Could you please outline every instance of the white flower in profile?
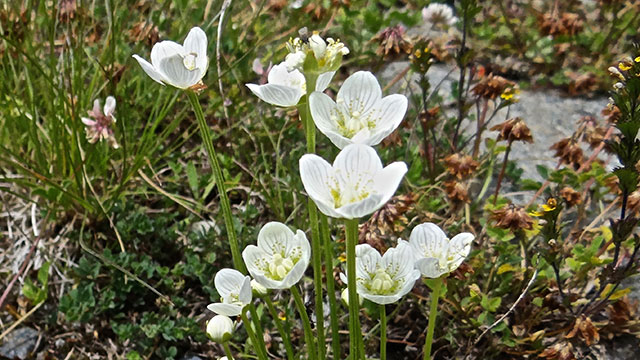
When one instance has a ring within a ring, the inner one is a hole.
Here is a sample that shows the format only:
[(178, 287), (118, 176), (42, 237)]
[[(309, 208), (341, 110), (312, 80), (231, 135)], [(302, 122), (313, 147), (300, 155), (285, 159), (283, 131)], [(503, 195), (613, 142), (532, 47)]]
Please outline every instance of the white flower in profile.
[(232, 316), (236, 316), (241, 314), (243, 308), (251, 302), (252, 297), (251, 280), (249, 276), (246, 276), (234, 269), (224, 268), (215, 275), (214, 282), (216, 289), (220, 295), (221, 299), (221, 303), (213, 303), (206, 306), (209, 310), (221, 315)]
[(382, 98), (382, 90), (376, 78), (372, 73), (365, 71), (358, 71), (347, 78), (338, 92), (335, 103), (328, 95), (316, 91), (310, 95), (309, 103), (312, 116), (317, 128), (324, 134), (340, 149), (352, 143), (360, 143), (372, 146), (377, 145), (397, 128), (403, 119), (409, 103), (404, 95), (394, 94)]
[[(281, 63), (272, 67), (267, 76), (268, 83), (263, 85), (253, 84), (245, 84), (257, 97), (266, 102), (276, 106), (285, 107), (296, 106), (302, 96), (306, 94), (306, 81), (304, 75), (296, 69), (289, 71), (285, 63)], [(327, 72), (320, 75), (317, 80), (315, 90), (320, 92), (325, 90), (329, 84), (335, 72)]]
[(182, 89), (186, 89), (199, 86), (207, 70), (208, 65), (207, 50), (207, 37), (203, 30), (197, 27), (191, 29), (186, 38), (183, 45), (170, 41), (162, 41), (154, 44), (151, 53), (151, 64), (137, 55), (132, 55), (139, 63), (145, 72), (154, 80), (163, 85), (170, 85)]
[(249, 272), (254, 278), (256, 282), (268, 289), (287, 289), (299, 282), (308, 266), (311, 252), (310, 245), (304, 233), (299, 229), (295, 234), (285, 225), (278, 222), (270, 222), (262, 227), (258, 235), (257, 245), (248, 245), (244, 250), (242, 255)]
[(360, 144), (353, 144), (345, 147), (337, 156), (332, 165), (315, 154), (307, 154), (302, 156), (299, 162), (301, 178), (305, 189), (308, 195), (316, 204), (321, 212), (330, 217), (350, 219), (359, 218), (372, 213), (384, 205), (394, 194), (407, 170), (405, 162), (395, 162), (383, 168), (382, 163), (376, 152), (372, 147)]
[[(356, 290), (360, 296), (378, 304), (389, 304), (397, 301), (409, 292), (413, 287), (416, 281), (420, 276), (420, 271), (415, 269), (411, 247), (406, 243), (400, 243), (394, 248), (388, 249), (382, 257), (379, 252), (368, 244), (361, 244), (356, 246)], [(340, 276), (343, 282), (347, 283), (347, 276), (341, 272)]]
[[(451, 239), (449, 239), (440, 227), (433, 223), (424, 223), (417, 226), (412, 230), (408, 244), (413, 250), (412, 252), (415, 258), (415, 265), (422, 275), (431, 278), (438, 278), (453, 271), (458, 268), (470, 252), (471, 244), (474, 239), (474, 235), (467, 232), (458, 234)], [(399, 240), (399, 243), (408, 243), (404, 240)]]
[(103, 110), (101, 108), (99, 99), (95, 99), (94, 102), (93, 109), (88, 111), (88, 115), (92, 118), (82, 117), (81, 120), (86, 127), (85, 129), (87, 140), (93, 144), (100, 140), (100, 141), (105, 140), (115, 149), (120, 148), (115, 139), (113, 130), (111, 126), (117, 121), (113, 114), (116, 106), (116, 99), (112, 96), (107, 96)]
[(457, 18), (454, 15), (452, 8), (445, 4), (439, 3), (431, 3), (430, 5), (422, 9), (422, 17), (424, 22), (434, 25), (438, 25), (453, 26), (457, 22)]
[(207, 325), (206, 332), (212, 340), (219, 343), (223, 343), (230, 340), (232, 334), (234, 329), (234, 325), (232, 320), (228, 316), (222, 315), (217, 315), (210, 319)]

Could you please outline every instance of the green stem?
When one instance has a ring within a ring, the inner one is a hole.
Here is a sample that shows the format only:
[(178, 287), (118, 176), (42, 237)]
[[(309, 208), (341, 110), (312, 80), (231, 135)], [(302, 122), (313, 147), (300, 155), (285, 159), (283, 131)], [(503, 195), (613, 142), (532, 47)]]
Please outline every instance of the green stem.
[[(322, 360), (325, 356), (324, 312), (323, 306), (322, 267), (322, 256), (317, 207), (310, 197), (307, 204), (311, 231), (312, 262), (314, 277), (315, 303), (316, 325), (318, 344), (318, 354)], [(306, 100), (299, 108), (300, 116), (304, 126), (307, 145), (307, 152), (312, 154), (315, 153), (315, 146), (316, 132), (309, 105), (309, 95), (315, 90), (315, 86), (317, 79), (317, 75), (311, 74), (307, 74), (305, 78), (307, 91)]]
[(209, 161), (214, 177), (220, 198), (220, 206), (223, 213), (224, 220), (231, 251), (234, 268), (246, 274), (246, 269), (242, 260), (240, 253), (232, 216), (230, 204), (225, 187), (225, 182), (223, 174), (218, 161), (216, 152), (212, 142), (211, 132), (205, 118), (197, 96), (194, 91), (186, 90), (187, 95), (197, 119), (199, 128), (203, 143), (207, 153)]
[(316, 355), (316, 351), (314, 339), (309, 318), (300, 293), (295, 285), (290, 288), (290, 289), (295, 301), (296, 306), (301, 318), (304, 330), (305, 337), (307, 344), (309, 355), (308, 359), (313, 360), (317, 359)]
[(435, 280), (435, 284), (432, 290), (429, 316), (427, 333), (424, 348), (424, 360), (430, 360), (431, 356), (431, 352), (434, 332), (436, 321), (437, 316), (438, 302), (441, 295), (441, 291), (443, 283), (442, 277)]
[(257, 313), (255, 305), (252, 303), (248, 305), (248, 307), (251, 314), (254, 325), (255, 326), (256, 338), (258, 342), (258, 347), (263, 351), (265, 356), (267, 356), (266, 351), (266, 347), (263, 336), (264, 332), (260, 320), (260, 318)]
[(223, 346), (225, 353), (226, 356), (228, 360), (233, 360), (234, 358), (232, 354), (231, 349), (230, 349), (228, 341), (224, 341), (226, 342), (223, 342)]
[(380, 313), (380, 360), (386, 360), (386, 353), (387, 333), (387, 322), (386, 309), (385, 305), (380, 305), (379, 309)]
[(341, 348), (339, 332), (338, 311), (338, 307), (335, 289), (335, 283), (333, 275), (333, 262), (334, 256), (330, 233), (329, 231), (328, 220), (324, 214), (320, 214), (320, 231), (323, 242), (325, 262), (327, 290), (329, 299), (330, 313), (333, 359), (341, 359)]
[(293, 349), (288, 332), (285, 329), (281, 321), (270, 297), (267, 295), (263, 298), (267, 305), (268, 310), (275, 323), (278, 330), (283, 340), (287, 355), (288, 360), (294, 360), (294, 354)]
[(255, 347), (255, 351), (259, 360), (268, 360), (265, 349), (260, 349), (258, 344), (259, 344), (256, 334), (251, 327), (251, 323), (243, 310), (240, 315), (243, 322), (245, 326), (245, 328), (252, 343)]
[(358, 223), (359, 219), (345, 219), (346, 235), (347, 269), (347, 274), (349, 309), (349, 325), (350, 347), (350, 358), (355, 360), (364, 357), (364, 351), (361, 351), (361, 345), (363, 348), (362, 334), (360, 329), (359, 314), (359, 303), (356, 288), (356, 257), (355, 250), (358, 239)]

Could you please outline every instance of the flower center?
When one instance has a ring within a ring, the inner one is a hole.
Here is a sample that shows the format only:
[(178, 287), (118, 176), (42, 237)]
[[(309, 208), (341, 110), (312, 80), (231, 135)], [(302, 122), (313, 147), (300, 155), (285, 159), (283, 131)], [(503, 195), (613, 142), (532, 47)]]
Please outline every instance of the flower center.
[(189, 53), (183, 56), (183, 64), (187, 70), (192, 71), (196, 69), (196, 62), (197, 54), (195, 53)]
[(278, 281), (283, 279), (288, 274), (295, 264), (290, 258), (285, 258), (280, 254), (275, 254), (271, 260), (268, 266), (268, 272), (264, 275), (266, 275), (272, 279)]
[(339, 190), (335, 188), (331, 189), (331, 194), (333, 198), (335, 208), (339, 208), (345, 205), (360, 201), (366, 198), (371, 194), (367, 186), (359, 186), (359, 184), (342, 184)]
[[(377, 123), (373, 117), (374, 113), (370, 112), (365, 116), (358, 110), (352, 109), (350, 105), (347, 109), (348, 116), (344, 116), (339, 112), (331, 114), (331, 120), (336, 123), (340, 134), (348, 138), (351, 138), (363, 129), (374, 129)], [(343, 99), (338, 99), (336, 103), (344, 105), (345, 104)]]
[(384, 268), (378, 268), (375, 273), (371, 281), (368, 285), (368, 290), (373, 293), (380, 295), (389, 294), (394, 292), (396, 288), (396, 283)]

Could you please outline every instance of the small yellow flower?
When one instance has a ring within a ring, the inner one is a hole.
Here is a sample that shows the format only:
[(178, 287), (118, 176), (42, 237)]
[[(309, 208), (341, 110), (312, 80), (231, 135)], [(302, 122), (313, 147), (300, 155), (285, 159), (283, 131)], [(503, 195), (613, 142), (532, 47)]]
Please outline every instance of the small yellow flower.
[(513, 99), (516, 100), (518, 99), (514, 99), (515, 95), (519, 94), (519, 89), (512, 88), (508, 88), (499, 96), (506, 101), (509, 101)]
[(540, 211), (531, 211), (530, 210), (529, 215), (535, 217), (540, 217), (544, 215), (544, 213)]
[(635, 62), (640, 63), (640, 56), (637, 56), (634, 60)]
[(345, 254), (340, 254), (338, 258), (340, 262), (346, 262), (346, 258)]
[(631, 66), (625, 64), (621, 62), (618, 64), (618, 68), (623, 71), (626, 71), (631, 69)]
[(419, 49), (417, 49), (414, 53), (415, 58), (420, 58), (422, 54), (421, 50)]
[(554, 198), (550, 198), (545, 205), (542, 205), (542, 208), (544, 212), (550, 212), (555, 210), (557, 205), (557, 200)]

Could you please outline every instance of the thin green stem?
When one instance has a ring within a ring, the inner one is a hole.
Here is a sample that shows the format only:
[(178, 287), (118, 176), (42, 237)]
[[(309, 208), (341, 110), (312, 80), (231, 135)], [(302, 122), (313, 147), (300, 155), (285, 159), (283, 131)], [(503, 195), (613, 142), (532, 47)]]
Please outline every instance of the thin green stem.
[(294, 360), (294, 354), (293, 349), (288, 332), (285, 330), (284, 326), (281, 321), (270, 297), (267, 295), (263, 298), (267, 305), (268, 310), (275, 323), (278, 330), (283, 340), (283, 341), (287, 355), (288, 360)]
[(255, 305), (252, 303), (248, 305), (248, 306), (255, 327), (257, 344), (260, 350), (264, 352), (265, 357), (267, 356), (266, 347), (263, 336), (264, 332), (260, 320), (260, 318), (257, 313)]
[(199, 128), (203, 143), (207, 153), (210, 165), (212, 169), (214, 177), (220, 198), (220, 206), (223, 213), (224, 220), (231, 251), (234, 268), (246, 274), (246, 269), (242, 260), (240, 253), (232, 216), (230, 204), (225, 187), (225, 182), (223, 174), (218, 161), (216, 152), (212, 142), (211, 132), (205, 118), (197, 96), (194, 91), (188, 90), (186, 92), (197, 119)]
[(435, 284), (432, 290), (429, 316), (427, 333), (424, 348), (424, 360), (430, 360), (431, 356), (431, 352), (434, 332), (436, 322), (438, 306), (438, 302), (441, 295), (441, 291), (443, 283), (442, 277), (435, 280)]
[(295, 301), (296, 306), (301, 318), (304, 330), (304, 333), (307, 344), (309, 355), (308, 359), (313, 360), (317, 360), (316, 353), (316, 349), (313, 335), (309, 318), (300, 293), (295, 285), (290, 288), (290, 289)]
[(361, 345), (363, 348), (362, 334), (360, 329), (359, 312), (359, 305), (358, 296), (356, 290), (356, 257), (355, 250), (358, 239), (358, 219), (345, 219), (346, 235), (347, 269), (348, 294), (349, 306), (349, 325), (350, 347), (350, 358), (355, 360), (364, 357), (364, 351), (361, 351)]
[(334, 256), (330, 233), (329, 231), (328, 220), (324, 214), (320, 214), (320, 231), (323, 242), (325, 260), (327, 290), (329, 300), (330, 312), (333, 359), (341, 359), (341, 348), (339, 332), (338, 311), (338, 307), (335, 289), (335, 283), (333, 275), (333, 264)]
[(379, 309), (380, 313), (380, 360), (386, 360), (386, 353), (387, 333), (387, 322), (386, 309), (385, 305), (380, 305)]
[[(322, 282), (322, 255), (317, 207), (310, 197), (307, 204), (311, 231), (312, 261), (314, 276), (316, 327), (318, 343), (318, 352), (320, 359), (324, 358), (326, 350), (324, 328), (323, 291)], [(309, 95), (315, 90), (315, 86), (317, 79), (317, 75), (311, 74), (306, 74), (306, 87), (307, 91), (306, 100), (299, 108), (300, 116), (304, 126), (307, 145), (307, 152), (312, 154), (315, 153), (315, 146), (316, 132), (309, 105)]]
[(265, 349), (260, 349), (258, 344), (258, 340), (256, 334), (251, 327), (251, 323), (243, 310), (240, 315), (243, 322), (245, 326), (245, 328), (252, 343), (255, 347), (255, 351), (257, 355), (259, 360), (268, 360)]
[(223, 342), (223, 346), (225, 353), (226, 356), (228, 360), (233, 360), (234, 358), (232, 354), (231, 350), (229, 346), (229, 342), (228, 341), (224, 341), (226, 342)]

